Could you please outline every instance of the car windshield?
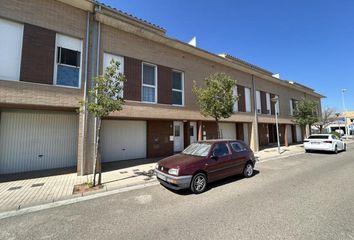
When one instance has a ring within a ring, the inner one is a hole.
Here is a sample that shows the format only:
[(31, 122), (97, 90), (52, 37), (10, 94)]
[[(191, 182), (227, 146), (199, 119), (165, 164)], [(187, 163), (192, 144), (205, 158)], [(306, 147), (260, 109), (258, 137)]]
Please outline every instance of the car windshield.
[(313, 135), (308, 138), (310, 139), (327, 139), (330, 137), (327, 135)]
[(207, 143), (194, 143), (190, 145), (181, 153), (189, 155), (204, 157), (207, 156), (209, 151), (211, 147), (211, 144)]

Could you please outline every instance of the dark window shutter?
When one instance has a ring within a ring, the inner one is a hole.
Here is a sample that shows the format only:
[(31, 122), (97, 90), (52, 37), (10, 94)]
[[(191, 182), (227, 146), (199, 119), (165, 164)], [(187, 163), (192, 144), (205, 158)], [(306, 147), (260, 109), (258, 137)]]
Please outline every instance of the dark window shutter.
[(272, 100), (275, 96), (276, 95), (272, 94), (270, 95), (271, 99), (271, 113), (273, 115), (275, 115), (275, 104)]
[(23, 44), (22, 49), (22, 55), (20, 77), (20, 81), (32, 82), (46, 84), (53, 84), (53, 77), (55, 49), (55, 43), (56, 33), (53, 31), (39, 27), (28, 24), (24, 24)]
[(124, 97), (126, 100), (141, 101), (142, 81), (142, 61), (140, 60), (128, 57), (124, 57), (124, 73), (126, 78), (126, 82), (124, 84)]
[(244, 112), (246, 111), (245, 94), (245, 87), (243, 86), (237, 85), (237, 90), (239, 99), (238, 102), (238, 111), (240, 112)]
[(157, 96), (158, 103), (165, 104), (171, 104), (172, 102), (172, 69), (164, 66), (160, 66), (156, 67), (158, 68), (157, 80), (158, 84), (158, 98)]
[(267, 102), (266, 97), (266, 92), (261, 91), (260, 93), (261, 97), (261, 106), (262, 114), (268, 114), (267, 109), (267, 105), (266, 100)]

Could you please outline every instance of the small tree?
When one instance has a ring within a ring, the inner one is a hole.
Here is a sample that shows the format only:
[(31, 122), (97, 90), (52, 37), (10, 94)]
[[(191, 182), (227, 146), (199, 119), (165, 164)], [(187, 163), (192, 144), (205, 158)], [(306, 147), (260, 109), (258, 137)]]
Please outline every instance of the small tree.
[[(293, 114), (294, 119), (293, 122), (301, 126), (302, 127), (310, 126), (319, 121), (319, 118), (317, 112), (318, 108), (318, 104), (314, 101), (302, 98), (304, 99), (299, 100)], [(306, 131), (306, 135), (308, 135), (307, 133)]]
[(313, 125), (319, 128), (321, 133), (323, 133), (323, 129), (324, 129), (330, 124), (336, 120), (336, 113), (335, 109), (328, 107), (327, 107), (323, 109), (322, 113), (322, 117), (320, 121)]
[(219, 120), (222, 118), (229, 118), (233, 113), (233, 107), (237, 97), (233, 95), (233, 90), (236, 85), (236, 81), (229, 76), (223, 73), (216, 73), (209, 76), (205, 79), (206, 87), (202, 88), (197, 86), (195, 80), (192, 91), (196, 95), (198, 103), (200, 107), (201, 114), (206, 117), (212, 117), (215, 119), (217, 127), (218, 138), (220, 138), (219, 125)]
[(111, 112), (118, 111), (122, 110), (122, 108), (124, 101), (122, 96), (123, 84), (126, 80), (124, 75), (118, 71), (120, 63), (112, 59), (109, 66), (105, 69), (104, 74), (99, 76), (95, 77), (94, 87), (89, 91), (90, 100), (86, 102), (81, 100), (81, 110), (86, 106), (87, 107), (87, 111), (94, 115), (97, 120), (96, 130), (97, 132), (97, 137), (95, 140), (95, 151), (93, 173), (93, 186), (97, 185), (96, 184), (96, 179), (97, 169), (99, 169), (98, 173), (99, 175), (98, 181), (98, 185), (102, 184), (101, 183), (101, 142), (100, 140), (102, 119), (108, 116)]

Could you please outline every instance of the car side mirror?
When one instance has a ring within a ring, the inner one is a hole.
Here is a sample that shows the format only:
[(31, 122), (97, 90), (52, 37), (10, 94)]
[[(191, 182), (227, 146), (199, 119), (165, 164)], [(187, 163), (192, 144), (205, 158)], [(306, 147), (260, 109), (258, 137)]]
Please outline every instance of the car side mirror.
[(216, 161), (217, 159), (218, 161), (218, 157), (214, 151), (211, 156), (211, 159)]

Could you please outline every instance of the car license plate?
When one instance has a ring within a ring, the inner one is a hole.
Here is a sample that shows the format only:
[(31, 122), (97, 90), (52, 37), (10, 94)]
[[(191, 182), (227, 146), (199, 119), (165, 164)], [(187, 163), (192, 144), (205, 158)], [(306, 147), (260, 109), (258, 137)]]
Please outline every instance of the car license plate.
[(164, 181), (168, 180), (167, 179), (164, 175), (158, 173), (157, 176), (159, 178)]

